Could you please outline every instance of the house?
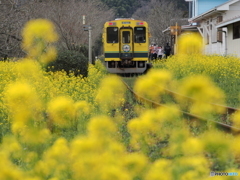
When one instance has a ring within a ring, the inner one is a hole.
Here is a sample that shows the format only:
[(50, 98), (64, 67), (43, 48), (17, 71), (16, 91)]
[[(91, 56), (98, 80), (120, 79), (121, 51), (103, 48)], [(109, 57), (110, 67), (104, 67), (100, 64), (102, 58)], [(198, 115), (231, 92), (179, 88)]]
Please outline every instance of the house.
[(240, 0), (228, 0), (230, 1), (222, 0), (185, 0), (189, 2), (189, 9), (191, 10), (190, 15), (189, 21), (190, 25), (189, 26), (193, 25), (198, 31), (202, 36), (205, 43), (205, 54), (215, 54), (228, 55), (232, 55), (240, 57)]
[(215, 7), (228, 1), (229, 0), (184, 0), (189, 2), (189, 7), (190, 17), (194, 17), (204, 13), (208, 11), (214, 7)]

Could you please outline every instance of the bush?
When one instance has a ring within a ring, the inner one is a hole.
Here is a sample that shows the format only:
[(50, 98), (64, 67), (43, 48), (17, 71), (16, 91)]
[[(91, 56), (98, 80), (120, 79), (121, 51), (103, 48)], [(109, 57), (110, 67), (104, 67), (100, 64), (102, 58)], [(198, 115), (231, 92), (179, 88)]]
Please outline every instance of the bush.
[(75, 76), (81, 75), (85, 77), (87, 77), (88, 73), (88, 60), (86, 56), (81, 52), (73, 50), (68, 50), (64, 49), (66, 50), (59, 50), (57, 59), (55, 60), (57, 61), (51, 62), (48, 66), (48, 70), (53, 71), (59, 71), (63, 70), (67, 72), (67, 74), (72, 73), (70, 72), (74, 73)]

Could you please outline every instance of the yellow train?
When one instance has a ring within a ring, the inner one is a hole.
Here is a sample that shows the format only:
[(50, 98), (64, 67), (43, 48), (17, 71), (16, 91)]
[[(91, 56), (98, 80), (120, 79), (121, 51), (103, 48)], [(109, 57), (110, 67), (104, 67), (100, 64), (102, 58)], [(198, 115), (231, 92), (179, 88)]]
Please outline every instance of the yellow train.
[(149, 50), (149, 27), (147, 22), (141, 20), (127, 19), (117, 19), (109, 21), (104, 24), (103, 33), (103, 44), (105, 60), (105, 64), (107, 69), (110, 73), (122, 74), (133, 73), (143, 73), (151, 66), (148, 62)]

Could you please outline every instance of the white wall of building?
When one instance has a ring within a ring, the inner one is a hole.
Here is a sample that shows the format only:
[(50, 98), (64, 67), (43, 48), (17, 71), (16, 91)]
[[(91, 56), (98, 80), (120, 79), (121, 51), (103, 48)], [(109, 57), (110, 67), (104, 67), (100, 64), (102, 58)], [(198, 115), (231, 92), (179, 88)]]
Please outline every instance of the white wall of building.
[(228, 30), (227, 43), (228, 41), (227, 46), (227, 48), (228, 54), (232, 54), (231, 55), (240, 57), (240, 39), (233, 39), (233, 28), (232, 24), (228, 26)]
[[(228, 1), (216, 7), (213, 7), (213, 9), (191, 19), (189, 20), (192, 22), (197, 22), (199, 26), (198, 25), (198, 29), (203, 38), (205, 42), (205, 54), (210, 54), (231, 55), (235, 55), (239, 57), (240, 57), (240, 38), (236, 39), (233, 39), (233, 27), (234, 19), (239, 18), (240, 16), (240, 1), (238, 0), (231, 0), (233, 1)], [(222, 42), (218, 41), (218, 35), (218, 31), (222, 31), (222, 34), (219, 34), (220, 35), (222, 36)], [(221, 23), (228, 25), (226, 26), (217, 25)], [(222, 16), (222, 22), (220, 21), (219, 16)], [(220, 27), (222, 28), (217, 28), (216, 26)], [(194, 2), (197, 3), (197, 1)]]
[[(224, 55), (225, 53), (225, 41), (224, 37), (222, 38), (223, 40), (222, 42), (218, 42), (217, 39), (217, 33), (218, 29), (215, 27), (217, 23), (217, 18), (218, 14), (214, 15), (216, 16), (212, 16), (204, 19), (200, 24), (200, 30), (201, 28), (203, 32), (202, 35), (205, 42), (205, 54), (219, 54)], [(224, 36), (224, 33), (223, 34)]]
[(226, 12), (223, 14), (223, 21), (228, 20), (235, 17), (240, 15), (240, 2), (237, 2), (229, 6), (229, 10), (228, 11), (224, 11)]

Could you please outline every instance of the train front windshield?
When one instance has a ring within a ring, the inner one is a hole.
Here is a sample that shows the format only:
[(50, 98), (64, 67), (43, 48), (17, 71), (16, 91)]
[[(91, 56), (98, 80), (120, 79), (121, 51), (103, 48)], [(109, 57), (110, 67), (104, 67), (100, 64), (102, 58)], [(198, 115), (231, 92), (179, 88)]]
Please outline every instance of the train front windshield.
[(145, 43), (146, 41), (146, 28), (144, 27), (136, 27), (134, 28), (135, 38), (135, 43)]
[(123, 31), (122, 34), (122, 43), (130, 43), (130, 31)]
[(118, 43), (118, 28), (116, 27), (107, 27), (107, 43)]

